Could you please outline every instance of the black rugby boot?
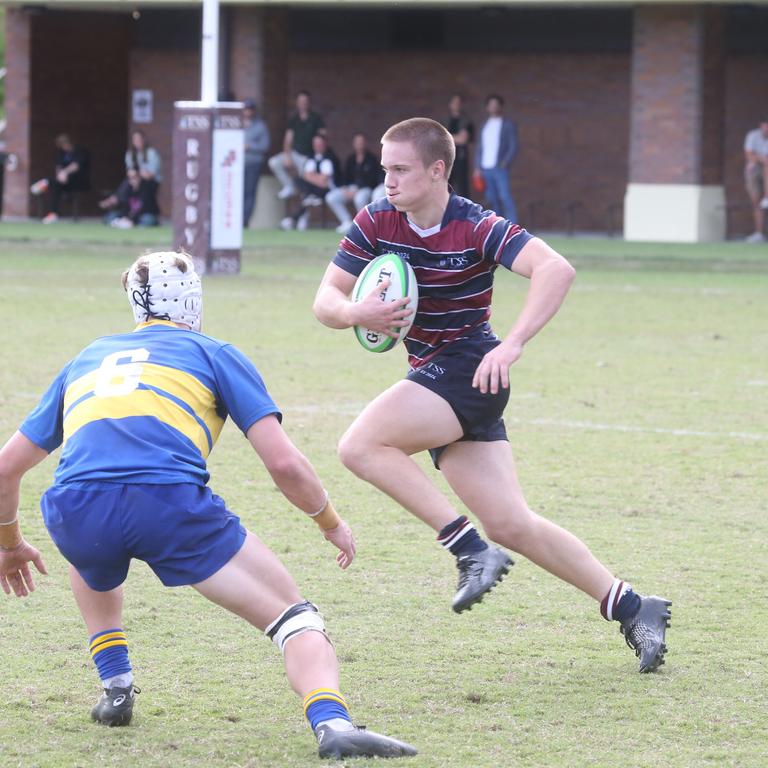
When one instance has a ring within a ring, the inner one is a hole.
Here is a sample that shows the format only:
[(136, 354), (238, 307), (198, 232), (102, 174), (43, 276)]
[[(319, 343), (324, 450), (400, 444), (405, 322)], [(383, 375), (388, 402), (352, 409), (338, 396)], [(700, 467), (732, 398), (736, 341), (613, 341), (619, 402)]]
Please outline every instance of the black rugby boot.
[(665, 640), (666, 629), (670, 626), (671, 616), (671, 601), (657, 596), (641, 597), (641, 605), (638, 614), (620, 624), (620, 631), (625, 637), (626, 642), (640, 660), (639, 671), (643, 673), (653, 672), (664, 663), (664, 657), (667, 651)]
[(115, 686), (109, 689), (105, 689), (101, 697), (91, 711), (91, 718), (96, 722), (110, 726), (124, 726), (130, 723), (132, 716), (135, 694), (140, 693), (140, 689), (131, 685), (125, 688)]
[(505, 552), (493, 546), (488, 546), (485, 550), (471, 553), (458, 557), (456, 563), (459, 573), (458, 587), (452, 605), (454, 611), (460, 613), (483, 599), (484, 595), (503, 579), (513, 562)]
[(408, 744), (374, 732), (366, 730), (364, 726), (355, 726), (346, 730), (335, 729), (329, 725), (320, 724), (315, 731), (319, 747), (318, 753), (320, 758), (341, 759), (348, 757), (370, 757), (393, 758), (417, 755), (417, 749)]

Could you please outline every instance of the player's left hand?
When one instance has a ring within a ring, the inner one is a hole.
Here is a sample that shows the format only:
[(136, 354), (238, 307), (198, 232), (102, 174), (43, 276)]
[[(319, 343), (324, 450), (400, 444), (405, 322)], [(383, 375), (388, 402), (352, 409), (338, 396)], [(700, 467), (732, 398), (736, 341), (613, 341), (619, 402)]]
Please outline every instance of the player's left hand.
[(29, 565), (31, 561), (40, 573), (47, 575), (47, 570), (39, 551), (23, 539), (21, 545), (10, 551), (0, 551), (0, 585), (7, 596), (13, 591), (17, 597), (24, 597), (36, 589)]
[(509, 367), (521, 357), (523, 348), (521, 343), (510, 340), (505, 340), (484, 356), (477, 368), (473, 377), (472, 386), (484, 394), (488, 393), (497, 394), (500, 388), (509, 388)]
[(340, 550), (336, 558), (338, 565), (343, 569), (347, 569), (355, 557), (356, 549), (356, 543), (350, 527), (345, 521), (342, 520), (335, 528), (329, 529), (323, 531), (324, 537), (333, 544)]

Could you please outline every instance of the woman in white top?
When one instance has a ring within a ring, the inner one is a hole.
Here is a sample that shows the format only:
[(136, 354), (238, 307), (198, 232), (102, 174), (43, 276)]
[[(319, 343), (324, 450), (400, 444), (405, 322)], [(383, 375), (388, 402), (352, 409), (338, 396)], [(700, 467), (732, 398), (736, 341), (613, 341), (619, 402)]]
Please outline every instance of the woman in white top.
[(125, 154), (125, 163), (126, 171), (136, 169), (143, 179), (154, 182), (159, 185), (162, 181), (162, 164), (160, 155), (156, 149), (149, 145), (146, 136), (142, 130), (137, 129), (132, 132), (129, 146)]

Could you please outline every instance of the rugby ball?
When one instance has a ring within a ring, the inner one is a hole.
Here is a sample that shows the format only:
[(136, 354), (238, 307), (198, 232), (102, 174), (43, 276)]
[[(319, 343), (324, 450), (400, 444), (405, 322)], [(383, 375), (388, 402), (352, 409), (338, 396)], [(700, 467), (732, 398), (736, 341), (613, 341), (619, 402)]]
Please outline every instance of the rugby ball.
[(379, 332), (359, 326), (354, 326), (355, 335), (360, 344), (368, 351), (378, 353), (388, 351), (406, 337), (414, 320), (418, 301), (418, 287), (414, 271), (410, 264), (396, 254), (386, 253), (373, 259), (364, 269), (357, 279), (352, 294), (352, 300), (357, 302), (362, 300), (387, 279), (391, 280), (390, 285), (379, 293), (380, 301), (394, 301), (407, 297), (411, 298), (407, 308), (412, 310), (412, 314), (405, 318), (407, 325), (393, 331), (398, 332), (398, 336), (393, 338)]

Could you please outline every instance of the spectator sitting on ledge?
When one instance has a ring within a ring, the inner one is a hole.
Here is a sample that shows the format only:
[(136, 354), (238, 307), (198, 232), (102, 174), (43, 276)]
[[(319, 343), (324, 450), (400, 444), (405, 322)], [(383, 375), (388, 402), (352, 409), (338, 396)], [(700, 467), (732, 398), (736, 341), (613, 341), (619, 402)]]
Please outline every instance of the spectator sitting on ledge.
[(157, 185), (154, 181), (142, 178), (136, 169), (129, 169), (126, 173), (126, 177), (114, 193), (99, 202), (99, 206), (107, 212), (104, 218), (104, 222), (116, 228), (128, 229), (137, 226), (144, 227), (155, 226), (159, 225), (159, 210), (156, 197)]
[(55, 140), (56, 152), (54, 173), (52, 177), (40, 179), (30, 186), (31, 195), (39, 196), (50, 190), (50, 209), (48, 213), (43, 219), (43, 223), (50, 224), (58, 221), (60, 201), (63, 194), (90, 190), (89, 167), (89, 155), (87, 150), (74, 144), (69, 134), (59, 134)]
[(303, 197), (300, 209), (292, 216), (285, 217), (280, 224), (281, 228), (287, 230), (295, 228), (299, 230), (307, 229), (309, 221), (309, 207), (322, 205), (329, 191), (336, 187), (336, 179), (339, 174), (339, 166), (338, 159), (333, 150), (329, 148), (325, 136), (317, 133), (312, 139), (312, 155), (304, 161), (300, 176), (294, 180), (295, 187)]

